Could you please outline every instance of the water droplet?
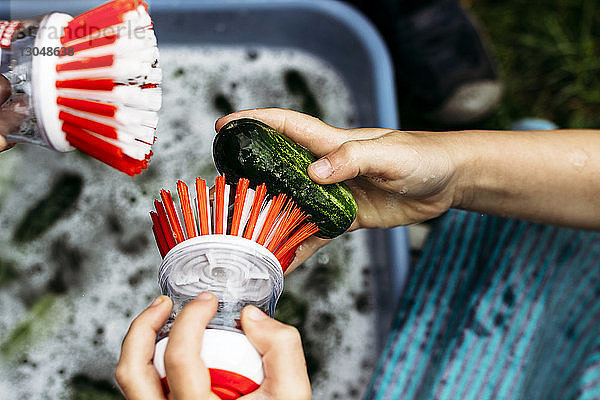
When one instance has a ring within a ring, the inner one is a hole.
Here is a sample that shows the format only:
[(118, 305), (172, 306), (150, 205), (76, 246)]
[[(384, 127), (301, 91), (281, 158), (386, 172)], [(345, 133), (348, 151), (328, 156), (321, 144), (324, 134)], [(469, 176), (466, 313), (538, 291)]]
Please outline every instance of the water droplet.
[(588, 155), (587, 154), (584, 150), (578, 149), (569, 154), (568, 158), (570, 163), (578, 170), (583, 168), (586, 164), (588, 159)]
[(317, 262), (320, 264), (328, 264), (330, 259), (329, 260), (329, 256), (326, 254), (320, 254), (318, 257)]

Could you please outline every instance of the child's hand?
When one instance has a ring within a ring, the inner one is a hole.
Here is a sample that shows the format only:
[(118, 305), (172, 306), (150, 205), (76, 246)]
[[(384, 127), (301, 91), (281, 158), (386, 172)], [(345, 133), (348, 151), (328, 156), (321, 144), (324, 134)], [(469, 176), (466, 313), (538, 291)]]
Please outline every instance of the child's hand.
[[(263, 312), (252, 306), (246, 306), (241, 315), (242, 328), (250, 341), (262, 355), (265, 379), (260, 387), (254, 392), (241, 398), (245, 400), (267, 400), (271, 399), (300, 400), (310, 399), (311, 393), (300, 337), (296, 329), (267, 317)], [(200, 356), (204, 329), (217, 310), (217, 301), (215, 295), (203, 293), (184, 307), (177, 317), (169, 335), (169, 341), (165, 353), (165, 367), (170, 391), (168, 399), (218, 400), (217, 396), (211, 392), (209, 373)], [(115, 374), (116, 379), (123, 393), (128, 400), (150, 400), (167, 399), (163, 393), (159, 377), (152, 362), (156, 336), (171, 311), (172, 303), (167, 296), (159, 296), (154, 303), (141, 313), (133, 322), (123, 342), (121, 355)]]
[[(216, 121), (217, 130), (231, 120), (242, 118), (254, 118), (264, 122), (309, 150), (320, 159), (308, 167), (309, 176), (318, 183), (328, 184), (347, 180), (358, 203), (358, 216), (351, 228), (385, 228), (410, 224), (436, 217), (451, 207), (499, 216), (584, 229), (600, 230), (600, 156), (600, 130), (502, 131), (410, 132), (371, 128), (361, 129), (340, 129), (332, 127), (315, 118), (293, 111), (278, 109), (238, 111)], [(313, 236), (299, 247), (294, 261), (285, 273), (291, 271), (328, 241)]]
[[(343, 129), (334, 128), (313, 117), (289, 110), (277, 109), (262, 109), (236, 112), (220, 119), (215, 123), (217, 131), (229, 121), (241, 118), (254, 118), (262, 121), (306, 148), (316, 156), (321, 158), (309, 166), (308, 171), (310, 178), (323, 185), (352, 179), (348, 183), (358, 204), (358, 216), (350, 230), (361, 228), (385, 228), (414, 223), (436, 217), (456, 203), (459, 197), (456, 171), (458, 160), (452, 159), (460, 152), (452, 152), (447, 140), (440, 144), (441, 136), (449, 139), (451, 135), (424, 132), (412, 133), (379, 128)], [(314, 237), (301, 244), (296, 254), (296, 258), (286, 273), (292, 270), (328, 241)]]
[[(0, 110), (0, 152), (9, 148), (13, 145), (8, 144), (4, 136), (7, 135), (14, 126), (14, 122), (15, 116), (13, 112), (8, 110)], [(0, 107), (10, 97), (11, 93), (11, 87), (10, 83), (4, 76), (0, 74)]]

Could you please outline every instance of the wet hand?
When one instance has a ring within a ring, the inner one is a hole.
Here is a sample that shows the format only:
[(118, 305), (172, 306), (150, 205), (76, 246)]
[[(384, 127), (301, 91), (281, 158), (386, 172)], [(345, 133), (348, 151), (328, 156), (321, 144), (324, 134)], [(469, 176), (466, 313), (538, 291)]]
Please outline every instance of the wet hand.
[[(358, 216), (350, 229), (365, 228), (385, 228), (415, 223), (438, 216), (454, 204), (459, 194), (457, 190), (456, 166), (446, 144), (439, 143), (441, 139), (447, 140), (448, 135), (426, 132), (404, 132), (379, 128), (344, 129), (334, 128), (313, 117), (289, 110), (277, 109), (259, 109), (236, 112), (216, 121), (217, 131), (229, 121), (241, 118), (254, 118), (262, 121), (303, 146), (320, 158), (308, 167), (309, 176), (318, 183), (325, 184), (347, 181), (358, 204)], [(299, 248), (294, 261), (287, 272), (292, 270), (329, 241), (312, 237)]]
[[(8, 144), (5, 138), (5, 135), (9, 134), (11, 129), (14, 125), (14, 116), (12, 112), (8, 110), (0, 110), (0, 152), (5, 150), (13, 146), (13, 144)], [(10, 83), (4, 76), (0, 74), (0, 107), (10, 97), (11, 93), (11, 87)]]
[[(172, 303), (168, 297), (160, 296), (134, 320), (124, 340), (120, 358), (115, 375), (117, 381), (123, 393), (128, 400), (180, 399), (203, 399), (218, 400), (217, 396), (211, 392), (209, 373), (200, 356), (203, 334), (206, 326), (216, 312), (217, 300), (212, 294), (204, 293), (186, 305), (178, 315), (169, 334), (169, 342), (165, 351), (165, 366), (170, 393), (167, 398), (163, 393), (159, 377), (152, 362), (156, 336), (171, 311)], [(248, 306), (243, 310), (241, 318), (242, 327), (248, 338), (262, 356), (265, 379), (259, 388), (252, 393), (241, 398), (245, 400), (305, 400), (310, 399), (310, 388), (299, 334), (295, 328), (281, 323), (270, 318), (253, 306)]]

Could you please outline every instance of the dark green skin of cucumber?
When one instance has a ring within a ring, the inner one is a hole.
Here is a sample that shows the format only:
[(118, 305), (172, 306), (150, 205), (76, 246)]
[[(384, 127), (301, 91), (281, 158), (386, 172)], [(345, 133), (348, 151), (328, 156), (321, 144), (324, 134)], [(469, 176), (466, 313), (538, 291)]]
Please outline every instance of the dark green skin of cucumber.
[(265, 182), (269, 193), (283, 193), (290, 197), (319, 229), (317, 236), (324, 238), (333, 238), (345, 232), (356, 218), (357, 212), (357, 204), (349, 188), (344, 183), (325, 185), (318, 184), (309, 178), (306, 168), (317, 159), (306, 149), (279, 133), (274, 129), (259, 121), (251, 119), (238, 119), (230, 122), (221, 128), (213, 143), (213, 157), (217, 170), (226, 176), (227, 183), (234, 184), (242, 177), (249, 179), (251, 188)]

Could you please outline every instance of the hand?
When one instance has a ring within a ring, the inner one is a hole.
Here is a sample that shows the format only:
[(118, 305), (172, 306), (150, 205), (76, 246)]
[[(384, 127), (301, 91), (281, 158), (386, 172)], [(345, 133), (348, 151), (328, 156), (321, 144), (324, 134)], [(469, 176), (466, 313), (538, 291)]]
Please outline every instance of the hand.
[[(200, 356), (203, 333), (206, 326), (217, 310), (217, 298), (209, 293), (203, 293), (186, 305), (178, 315), (169, 334), (169, 342), (165, 351), (165, 366), (170, 393), (167, 398), (163, 393), (159, 377), (152, 363), (156, 335), (166, 320), (171, 310), (172, 302), (167, 296), (160, 296), (134, 320), (123, 342), (120, 360), (116, 369), (115, 377), (124, 395), (128, 400), (189, 399), (202, 400), (206, 399), (218, 400), (217, 396), (211, 392), (209, 373)], [(248, 306), (243, 309), (241, 317), (242, 328), (250, 341), (262, 355), (265, 379), (257, 390), (239, 399), (241, 400), (267, 400), (271, 399), (302, 400), (310, 400), (311, 392), (300, 337), (296, 329), (268, 317), (256, 307)]]
[[(5, 150), (13, 146), (13, 144), (8, 144), (4, 136), (10, 133), (11, 129), (14, 124), (13, 120), (15, 119), (13, 113), (8, 110), (0, 110), (0, 152)], [(9, 81), (2, 75), (0, 75), (0, 107), (10, 97), (11, 93), (11, 86)]]
[[(438, 216), (458, 201), (456, 165), (447, 146), (440, 144), (441, 138), (452, 136), (438, 133), (422, 132), (404, 132), (379, 128), (340, 129), (332, 127), (313, 117), (289, 110), (277, 109), (256, 109), (237, 112), (224, 117), (215, 122), (217, 131), (229, 121), (241, 118), (252, 118), (260, 120), (303, 146), (320, 159), (308, 167), (309, 176), (318, 183), (327, 184), (349, 180), (348, 184), (358, 204), (358, 215), (350, 230), (361, 228), (385, 228), (415, 223)], [(312, 237), (303, 243), (296, 253), (295, 260), (286, 272), (290, 272), (329, 240)]]

